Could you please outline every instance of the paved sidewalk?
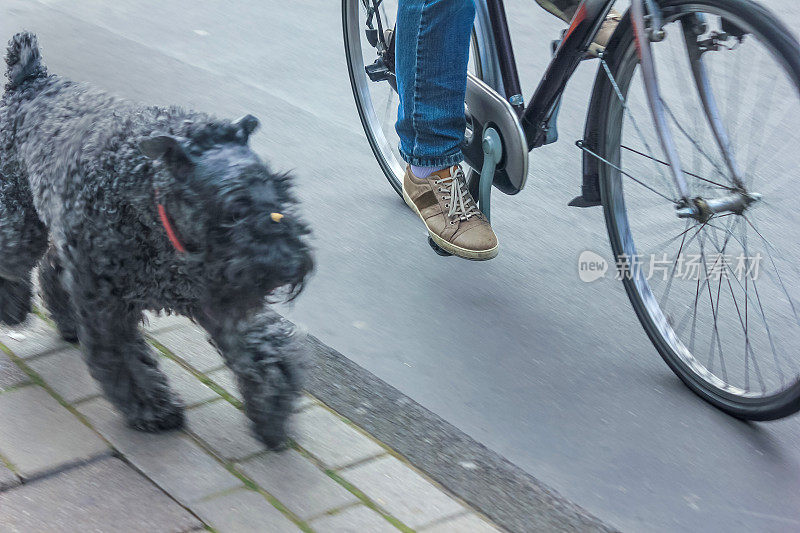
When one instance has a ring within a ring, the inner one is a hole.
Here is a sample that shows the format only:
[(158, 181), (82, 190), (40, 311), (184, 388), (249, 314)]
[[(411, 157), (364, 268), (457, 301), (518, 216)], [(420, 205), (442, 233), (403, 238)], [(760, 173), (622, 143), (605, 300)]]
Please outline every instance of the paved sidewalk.
[(158, 435), (131, 431), (101, 395), (83, 363), (77, 348), (60, 340), (45, 319), (34, 317), (20, 329), (0, 329), (0, 531), (190, 531), (208, 529), (221, 532), (283, 531), (358, 532), (423, 531), (433, 533), (492, 532), (498, 530), (462, 502), (446, 492), (381, 443), (309, 395), (303, 396), (293, 423), (293, 442), (288, 451), (271, 453), (250, 435), (233, 377), (201, 331), (184, 318), (154, 317), (145, 329), (155, 349), (161, 353), (161, 366), (188, 406), (186, 430)]

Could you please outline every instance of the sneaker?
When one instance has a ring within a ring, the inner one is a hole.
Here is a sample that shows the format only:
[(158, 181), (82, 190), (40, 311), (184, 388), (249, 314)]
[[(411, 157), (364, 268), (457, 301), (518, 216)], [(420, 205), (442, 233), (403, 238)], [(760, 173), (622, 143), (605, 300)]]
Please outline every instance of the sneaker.
[(442, 249), (454, 255), (471, 260), (487, 260), (496, 257), (498, 250), (498, 240), (489, 222), (478, 208), (467, 187), (464, 174), (460, 166), (456, 165), (436, 172), (425, 178), (417, 178), (407, 166), (403, 184), (403, 196), (406, 203), (423, 220), (433, 241)]
[[(612, 9), (607, 16), (594, 40), (590, 45), (588, 55), (594, 57), (598, 57), (605, 49), (621, 19), (621, 14), (617, 11)], [(539, 5), (568, 24), (570, 24), (580, 4), (580, 0), (536, 0)]]

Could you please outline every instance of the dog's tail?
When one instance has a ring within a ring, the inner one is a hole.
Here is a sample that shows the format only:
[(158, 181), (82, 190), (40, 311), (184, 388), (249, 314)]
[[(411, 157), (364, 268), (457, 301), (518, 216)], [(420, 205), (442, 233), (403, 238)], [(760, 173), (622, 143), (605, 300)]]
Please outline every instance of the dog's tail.
[(6, 85), (6, 90), (13, 90), (29, 80), (47, 76), (46, 68), (42, 63), (36, 35), (26, 30), (13, 36), (8, 45), (6, 57), (8, 83)]

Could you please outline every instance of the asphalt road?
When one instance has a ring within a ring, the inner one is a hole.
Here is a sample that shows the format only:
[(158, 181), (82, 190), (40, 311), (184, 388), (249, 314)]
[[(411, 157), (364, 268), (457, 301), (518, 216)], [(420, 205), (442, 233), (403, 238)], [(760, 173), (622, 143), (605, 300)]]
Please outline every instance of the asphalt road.
[[(686, 390), (662, 362), (635, 319), (621, 285), (610, 278), (586, 285), (577, 276), (577, 258), (584, 249), (610, 256), (601, 210), (572, 210), (565, 205), (579, 190), (580, 158), (572, 141), (580, 138), (595, 65), (582, 66), (566, 94), (560, 127), (562, 142), (533, 152), (528, 188), (516, 197), (496, 196), (492, 214), (504, 250), (488, 264), (442, 259), (430, 252), (419, 223), (386, 184), (367, 147), (352, 101), (341, 42), (339, 1), (172, 1), (5, 0), (0, 11), (0, 37), (25, 28), (38, 32), (49, 69), (146, 103), (179, 104), (231, 117), (253, 112), (263, 123), (254, 146), (279, 169), (293, 169), (312, 226), (319, 268), (312, 284), (288, 314), (322, 340), (611, 525), (630, 531), (800, 531), (800, 418), (765, 424), (745, 424), (715, 411)], [(527, 0), (507, 0), (519, 65), (528, 95), (547, 60), (548, 44), (562, 25)], [(800, 26), (800, 8), (791, 0), (771, 0), (796, 31)]]

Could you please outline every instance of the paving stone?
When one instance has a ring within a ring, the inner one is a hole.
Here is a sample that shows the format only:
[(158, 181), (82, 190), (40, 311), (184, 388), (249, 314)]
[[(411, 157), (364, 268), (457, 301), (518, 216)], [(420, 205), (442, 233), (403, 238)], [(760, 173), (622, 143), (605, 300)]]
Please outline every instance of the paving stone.
[(161, 357), (159, 361), (159, 367), (168, 377), (171, 388), (181, 396), (187, 406), (196, 404), (213, 399), (220, 397), (215, 391), (204, 384), (187, 370), (174, 361), (165, 357)]
[(190, 325), (156, 332), (152, 335), (158, 342), (198, 371), (204, 373), (222, 367), (225, 363), (217, 350), (208, 342), (206, 333), (200, 328), (194, 325)]
[(145, 330), (151, 333), (162, 330), (175, 328), (183, 326), (192, 325), (191, 320), (186, 317), (174, 314), (170, 315), (163, 313), (159, 314), (152, 312), (144, 312), (145, 320), (142, 326)]
[(182, 532), (202, 525), (197, 519), (134, 470), (117, 459), (107, 459), (77, 468), (0, 493), (0, 530), (11, 532), (28, 532), (37, 531), (58, 532), (95, 531), (141, 531)]
[(53, 388), (66, 402), (73, 403), (97, 395), (101, 393), (100, 387), (91, 376), (80, 351), (74, 348), (64, 350), (29, 361), (29, 366), (39, 374), (49, 386)]
[(43, 390), (39, 387), (27, 387), (4, 393), (0, 397), (0, 453), (15, 465), (21, 475), (25, 478), (71, 463), (88, 459), (109, 452), (107, 445), (93, 432)]
[(19, 484), (20, 480), (10, 469), (6, 467), (2, 460), (0, 460), (0, 492), (11, 487)]
[(9, 348), (14, 354), (23, 359), (67, 348), (71, 345), (62, 340), (54, 328), (50, 326), (40, 318), (31, 313), (26, 323), (13, 329), (4, 328), (0, 329), (0, 342)]
[(0, 392), (15, 386), (25, 383), (29, 381), (28, 377), (4, 352), (0, 351)]
[(294, 422), (297, 443), (318, 459), (328, 468), (337, 469), (385, 452), (382, 447), (350, 426), (328, 410), (320, 406), (313, 406), (295, 415)]
[(228, 493), (194, 504), (191, 508), (201, 519), (220, 533), (233, 533), (263, 531), (273, 533), (292, 533), (300, 531), (298, 527), (273, 506), (259, 493), (244, 489)]
[(188, 410), (188, 429), (207, 444), (212, 449), (221, 456), (230, 460), (244, 458), (265, 449), (264, 445), (251, 435), (248, 421), (244, 413), (225, 400), (213, 402)]
[[(374, 511), (362, 505), (351, 507), (332, 515), (325, 515), (309, 523), (316, 533), (397, 533), (398, 529), (393, 526), (380, 515)], [(465, 532), (469, 530), (462, 530)]]
[(356, 497), (334, 481), (307, 459), (293, 449), (278, 453), (271, 453), (254, 458), (239, 464), (241, 470), (265, 490), (271, 494), (302, 519), (307, 519), (356, 501)]
[(462, 533), (466, 532), (473, 533), (500, 533), (500, 531), (473, 513), (471, 513), (451, 519), (428, 528), (421, 529), (421, 532), (428, 533)]
[[(206, 374), (207, 377), (212, 380), (230, 395), (240, 401), (243, 401), (243, 397), (239, 389), (233, 372), (229, 368), (225, 367)], [(316, 400), (305, 394), (301, 394), (294, 407), (295, 411), (299, 411), (309, 406), (317, 404)]]
[(302, 410), (313, 405), (317, 405), (317, 401), (310, 396), (306, 394), (302, 394), (298, 400), (295, 406), (295, 410), (298, 411)]
[(229, 368), (223, 368), (205, 375), (212, 380), (232, 396), (240, 401), (244, 400), (238, 388), (234, 374)]
[(122, 418), (104, 398), (97, 398), (81, 404), (77, 407), (97, 430), (135, 466), (177, 500), (188, 505), (208, 496), (230, 489), (242, 486), (241, 481), (182, 432), (169, 432), (157, 434), (136, 431), (127, 427)]
[(394, 457), (388, 455), (342, 471), (341, 475), (387, 511), (411, 528), (417, 528), (425, 524), (463, 512), (465, 508), (409, 467)]

